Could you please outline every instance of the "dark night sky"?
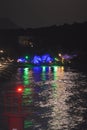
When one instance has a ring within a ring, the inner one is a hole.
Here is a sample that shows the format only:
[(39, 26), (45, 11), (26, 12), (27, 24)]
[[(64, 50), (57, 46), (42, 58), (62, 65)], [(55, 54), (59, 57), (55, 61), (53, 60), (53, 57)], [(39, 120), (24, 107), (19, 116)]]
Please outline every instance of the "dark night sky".
[(75, 22), (82, 22), (87, 21), (87, 0), (0, 0), (0, 18), (5, 17), (9, 18), (15, 23), (21, 26), (22, 27), (26, 28), (33, 27), (33, 28), (38, 27), (46, 26), (57, 25), (64, 25), (62, 24), (67, 23), (71, 24)]

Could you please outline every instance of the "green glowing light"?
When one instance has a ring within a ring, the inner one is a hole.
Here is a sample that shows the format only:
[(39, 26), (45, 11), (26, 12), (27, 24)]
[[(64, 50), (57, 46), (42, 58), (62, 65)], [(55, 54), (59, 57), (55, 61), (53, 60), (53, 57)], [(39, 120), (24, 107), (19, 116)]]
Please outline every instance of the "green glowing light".
[(29, 59), (29, 56), (25, 56), (26, 59)]
[(59, 61), (58, 58), (55, 58), (55, 61)]

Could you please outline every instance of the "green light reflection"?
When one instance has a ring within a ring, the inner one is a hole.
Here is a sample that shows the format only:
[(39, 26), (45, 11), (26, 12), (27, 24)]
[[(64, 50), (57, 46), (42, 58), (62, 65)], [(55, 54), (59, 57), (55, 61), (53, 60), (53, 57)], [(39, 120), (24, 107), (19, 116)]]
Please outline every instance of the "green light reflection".
[(43, 82), (44, 81), (46, 81), (46, 66), (42, 66), (42, 74), (41, 74)]
[(24, 85), (26, 85), (30, 84), (29, 77), (29, 68), (24, 68), (23, 79)]
[(33, 122), (28, 120), (25, 120), (24, 123), (24, 128), (28, 128), (32, 126), (33, 126)]
[(23, 104), (26, 104), (27, 105), (33, 102), (32, 97), (32, 89), (30, 88), (24, 88), (23, 97)]
[(56, 66), (54, 66), (54, 71), (53, 76), (54, 74), (54, 80), (58, 80), (58, 67)]

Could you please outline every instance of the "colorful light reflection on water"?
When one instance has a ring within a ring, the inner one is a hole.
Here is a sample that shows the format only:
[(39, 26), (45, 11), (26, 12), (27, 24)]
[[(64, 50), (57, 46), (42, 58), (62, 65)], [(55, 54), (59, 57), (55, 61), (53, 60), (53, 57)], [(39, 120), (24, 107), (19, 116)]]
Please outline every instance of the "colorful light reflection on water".
[(79, 128), (80, 126), (84, 121), (83, 110), (85, 114), (86, 109), (87, 111), (86, 107), (81, 103), (85, 103), (85, 99), (83, 95), (87, 92), (87, 88), (86, 75), (82, 73), (71, 69), (67, 69), (62, 66), (51, 66), (53, 67), (45, 66), (40, 66), (42, 67), (35, 66), (37, 67), (25, 68), (19, 68), (17, 69), (17, 73), (15, 73), (14, 78), (12, 78), (11, 82), (17, 84), (15, 85), (20, 85), (21, 83), (24, 87), (23, 98), (23, 105), (27, 107), (26, 111), (29, 111), (30, 115), (26, 117), (24, 124), (25, 130), (30, 130), (28, 129), (35, 130), (71, 130), (73, 129), (80, 130), (75, 128)]

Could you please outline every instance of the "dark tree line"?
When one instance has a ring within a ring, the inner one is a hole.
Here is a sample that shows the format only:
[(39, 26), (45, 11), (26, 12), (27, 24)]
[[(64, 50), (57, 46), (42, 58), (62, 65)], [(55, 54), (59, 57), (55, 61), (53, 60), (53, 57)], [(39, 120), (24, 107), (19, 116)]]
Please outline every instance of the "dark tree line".
[[(34, 29), (30, 28), (25, 29), (27, 30), (21, 29), (8, 29), (0, 30), (0, 48), (2, 48), (6, 49), (9, 53), (9, 55), (16, 56), (26, 53), (34, 54), (48, 53), (46, 52), (53, 54), (57, 54), (58, 52), (58, 51), (71, 53), (72, 52), (77, 52), (77, 51), (81, 53), (86, 53), (87, 51), (86, 45), (87, 41), (87, 22), (83, 22), (85, 23), (75, 23), (71, 25), (67, 24), (61, 25), (63, 26), (58, 26), (54, 25), (49, 27), (37, 28)], [(32, 48), (29, 46), (24, 46), (20, 44), (19, 43), (19, 37), (21, 36), (26, 36), (30, 37), (30, 39), (33, 43), (33, 48)]]

